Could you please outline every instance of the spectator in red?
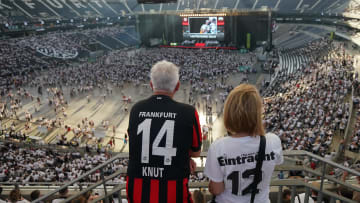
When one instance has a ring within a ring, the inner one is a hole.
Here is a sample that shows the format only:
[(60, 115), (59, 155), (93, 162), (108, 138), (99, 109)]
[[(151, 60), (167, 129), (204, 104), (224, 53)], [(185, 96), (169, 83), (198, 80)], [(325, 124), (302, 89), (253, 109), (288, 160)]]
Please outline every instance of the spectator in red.
[(313, 160), (310, 165), (310, 166), (314, 171), (316, 168), (316, 164)]

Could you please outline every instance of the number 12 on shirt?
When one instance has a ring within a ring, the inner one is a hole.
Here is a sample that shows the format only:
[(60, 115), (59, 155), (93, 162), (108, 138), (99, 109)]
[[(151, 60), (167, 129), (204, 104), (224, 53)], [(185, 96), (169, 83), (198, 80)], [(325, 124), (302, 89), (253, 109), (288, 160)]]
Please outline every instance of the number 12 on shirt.
[[(163, 156), (164, 158), (164, 165), (171, 165), (173, 155), (174, 156), (176, 156), (176, 148), (173, 148), (173, 144), (174, 132), (175, 121), (173, 120), (165, 120), (165, 121), (155, 138), (152, 145), (152, 155)], [(145, 119), (143, 122), (138, 125), (137, 134), (138, 135), (142, 134), (142, 144), (141, 159), (141, 163), (149, 163), (149, 158), (150, 136), (150, 131), (152, 119)], [(164, 136), (166, 136), (165, 147), (159, 147), (159, 145)]]
[[(227, 176), (227, 180), (229, 180), (231, 181), (232, 189), (232, 194), (237, 195), (237, 196), (242, 195), (243, 191), (239, 191), (239, 188), (241, 188), (241, 185), (239, 185), (242, 181), (241, 182), (240, 178), (247, 179), (251, 177), (254, 177), (255, 174), (251, 174), (250, 176), (246, 176), (246, 171), (239, 176), (240, 171), (233, 171)], [(250, 170), (248, 171), (254, 171), (252, 170), (254, 169)]]

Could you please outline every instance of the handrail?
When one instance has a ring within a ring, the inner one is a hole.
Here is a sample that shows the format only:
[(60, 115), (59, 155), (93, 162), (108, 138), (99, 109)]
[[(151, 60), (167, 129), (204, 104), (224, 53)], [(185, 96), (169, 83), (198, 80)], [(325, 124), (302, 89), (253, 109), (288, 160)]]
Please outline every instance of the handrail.
[[(63, 201), (64, 203), (72, 201), (74, 199), (79, 196), (84, 194), (89, 191), (97, 187), (102, 184), (103, 184), (103, 181), (98, 181), (97, 183), (92, 185), (87, 188), (85, 189), (87, 190), (82, 190), (82, 191), (69, 197), (65, 200)], [(114, 173), (110, 176), (106, 178), (105, 177), (105, 182), (114, 178), (118, 176), (123, 173), (122, 171), (118, 171)]]
[[(55, 187), (61, 185), (65, 184), (63, 183), (65, 182), (27, 182), (25, 183), (21, 182), (0, 182), (0, 185), (15, 185), (32, 186), (53, 186)], [(84, 186), (94, 184), (97, 182), (80, 182), (76, 184)], [(110, 183), (107, 185), (118, 185), (118, 183)]]
[(353, 119), (354, 119), (353, 111), (355, 110), (353, 104), (354, 88), (352, 85), (351, 94), (351, 99), (349, 109), (349, 116), (346, 127), (343, 139), (344, 140), (342, 144), (344, 145), (342, 147), (340, 143), (337, 153), (335, 157), (335, 161), (339, 161), (340, 157), (343, 157), (345, 150), (348, 146), (348, 142), (349, 142), (352, 135), (350, 134), (351, 122), (349, 122)]
[[(121, 184), (119, 185), (111, 191), (105, 196), (106, 195), (102, 196), (101, 196), (97, 198), (90, 202), (91, 203), (96, 203), (104, 199), (114, 195), (116, 193), (120, 191), (120, 193), (122, 189), (123, 191), (126, 187), (126, 184)], [(118, 197), (119, 198), (121, 198), (120, 194)], [(121, 202), (120, 199), (119, 202)]]
[[(292, 190), (296, 188), (293, 187), (304, 187), (309, 190), (306, 190), (306, 193), (308, 193), (307, 197), (309, 197), (310, 190), (314, 190), (318, 192), (321, 192), (328, 196), (337, 200), (340, 200), (344, 202), (352, 203), (356, 203), (357, 202), (347, 198), (326, 190), (320, 191), (320, 188), (318, 188), (313, 185), (300, 180), (288, 179), (284, 179), (280, 180), (272, 180), (270, 184), (270, 186), (279, 186), (279, 192), (281, 195), (283, 186), (287, 186), (291, 188)], [(125, 196), (120, 196), (121, 192), (121, 191), (125, 189), (125, 184), (121, 184), (116, 187), (110, 192), (106, 195), (103, 195), (97, 198), (90, 202), (93, 203), (100, 202), (100, 201), (112, 196), (116, 193), (119, 193), (118, 197), (119, 199)], [(210, 182), (202, 182), (200, 183), (189, 183), (189, 188), (195, 188), (208, 187), (209, 183)], [(294, 200), (296, 195), (292, 195), (292, 200)]]
[(329, 160), (317, 155), (306, 151), (299, 150), (295, 150), (289, 151), (291, 150), (286, 150), (285, 152), (284, 150), (284, 155), (289, 156), (308, 156), (315, 159), (327, 164), (328, 164), (334, 167), (339, 168), (357, 176), (360, 176), (360, 172), (357, 171), (346, 167), (335, 162)]
[[(324, 180), (325, 178), (337, 183), (343, 185), (347, 187), (352, 187), (349, 183), (343, 182), (325, 174), (325, 166), (327, 165), (341, 169), (357, 176), (360, 176), (360, 172), (354, 170), (341, 165), (309, 152), (293, 150), (293, 151), (286, 150), (283, 155), (286, 157), (302, 157), (306, 156), (319, 161), (323, 163), (322, 167), (319, 171), (311, 170), (307, 167), (303, 166), (298, 168), (293, 166), (278, 166), (284, 168), (288, 167), (288, 169), (296, 169), (304, 171), (308, 173), (316, 175), (321, 177), (320, 191), (324, 192), (323, 188)], [(74, 180), (69, 182), (55, 190), (49, 193), (34, 201), (35, 203), (38, 202), (43, 201), (47, 199), (61, 190), (76, 183), (90, 175), (98, 170), (102, 173), (102, 169), (111, 163), (118, 159), (124, 158), (128, 158), (129, 153), (120, 153), (103, 163), (87, 172), (78, 178)], [(102, 176), (102, 180), (88, 187), (84, 190), (79, 193), (74, 195), (69, 198), (73, 199), (86, 192), (102, 184), (104, 185), (104, 189), (106, 194), (106, 187), (105, 183), (108, 181), (121, 174), (125, 174), (123, 170), (122, 171), (118, 171), (107, 177), (106, 178)], [(202, 151), (201, 157), (206, 157), (207, 153)], [(360, 192), (360, 188), (354, 188), (354, 190)], [(201, 171), (202, 167), (197, 169)], [(322, 196), (319, 197), (322, 199)]]
[(128, 156), (128, 153), (121, 153), (115, 156), (103, 163), (99, 165), (87, 172), (81, 176), (67, 183), (61, 187), (45, 195), (34, 201), (34, 203), (41, 202), (55, 194), (61, 190), (73, 184), (78, 182), (83, 179), (87, 177), (98, 170), (103, 168), (107, 166), (109, 164), (118, 159), (125, 158), (129, 157)]
[[(9, 140), (5, 138), (6, 139), (0, 137), (0, 143), (7, 143), (12, 144), (18, 147), (27, 148), (37, 148), (49, 150), (56, 150), (56, 151), (69, 153), (78, 152), (83, 155), (84, 154), (86, 153), (92, 155), (97, 153), (97, 152), (92, 150), (89, 152), (87, 152), (85, 147), (81, 146), (76, 147), (72, 146), (59, 145), (55, 144), (49, 144), (51, 143), (46, 144), (34, 143), (29, 143), (13, 140)], [(107, 154), (115, 155), (120, 153), (122, 152), (116, 152), (105, 148)], [(90, 145), (89, 145), (90, 147), (92, 146)]]

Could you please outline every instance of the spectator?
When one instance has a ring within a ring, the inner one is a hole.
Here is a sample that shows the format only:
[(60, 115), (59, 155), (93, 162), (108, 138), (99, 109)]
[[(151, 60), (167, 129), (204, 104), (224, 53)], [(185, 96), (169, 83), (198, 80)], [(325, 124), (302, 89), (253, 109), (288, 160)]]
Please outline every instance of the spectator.
[(12, 190), (9, 195), (9, 202), (14, 203), (30, 203), (30, 202), (22, 197), (19, 189), (17, 188), (16, 188)]
[(291, 201), (291, 191), (289, 189), (285, 189), (282, 193), (283, 203), (290, 203)]
[[(354, 191), (349, 190), (348, 188), (343, 186), (344, 185), (340, 185), (339, 187), (339, 191), (340, 195), (341, 195), (348, 198), (349, 199), (351, 199), (355, 201), (360, 202), (360, 192)], [(342, 181), (345, 182), (346, 182), (347, 177), (349, 176), (349, 173), (346, 171), (343, 172)], [(355, 187), (359, 188), (360, 182), (360, 177), (358, 176), (356, 176), (356, 179), (357, 183), (352, 185)], [(360, 167), (356, 167), (358, 168), (354, 169), (360, 172)]]
[(194, 202), (195, 203), (205, 203), (205, 197), (202, 191), (200, 190), (195, 190), (192, 194)]
[[(291, 201), (291, 191), (289, 189), (285, 189), (283, 192), (283, 203), (290, 203)], [(301, 193), (296, 195), (295, 196), (294, 203), (305, 203), (305, 195), (306, 197), (305, 193)], [(315, 203), (314, 198), (313, 200), (312, 195), (309, 195), (308, 203)]]
[[(216, 195), (216, 202), (232, 202), (236, 203), (263, 202), (270, 202), (269, 197), (269, 188), (270, 182), (275, 165), (283, 163), (282, 149), (281, 142), (278, 136), (271, 133), (265, 134), (261, 117), (262, 113), (262, 100), (256, 88), (252, 85), (242, 84), (231, 91), (225, 103), (224, 110), (224, 125), (229, 134), (228, 136), (220, 139), (212, 143), (208, 151), (207, 159), (204, 173), (210, 179), (209, 190), (213, 195)], [(258, 165), (259, 157), (258, 153), (262, 154), (260, 150), (264, 150), (265, 155), (262, 166)], [(252, 191), (254, 193), (258, 192), (253, 199)], [(262, 170), (262, 178), (259, 178), (261, 173)]]
[(40, 198), (41, 195), (39, 190), (35, 190), (31, 192), (30, 197), (31, 201), (33, 201), (39, 198)]
[[(352, 71), (353, 67), (343, 63), (349, 56), (345, 51), (341, 45), (335, 44), (331, 44), (326, 40), (320, 40), (302, 48), (291, 50), (298, 55), (311, 55), (309, 63), (304, 64), (298, 72), (288, 75), (282, 75), (275, 80), (275, 84), (264, 93), (269, 96), (265, 101), (265, 119), (267, 130), (279, 135), (283, 143), (285, 149), (294, 150), (304, 150), (311, 151), (321, 156), (325, 156), (332, 142), (333, 136), (345, 132), (350, 113), (350, 103), (345, 100), (345, 96), (347, 96), (352, 84), (350, 74), (347, 74)], [(321, 49), (328, 50), (328, 57), (320, 57)]]
[(3, 189), (4, 188), (0, 187), (0, 203), (6, 203), (5, 199), (2, 197), (2, 193)]
[(59, 203), (63, 201), (68, 198), (68, 189), (67, 187), (62, 189), (59, 191), (59, 196), (52, 200), (52, 203)]
[(72, 203), (86, 203), (91, 201), (97, 198), (99, 196), (94, 197), (93, 198), (91, 194), (92, 192), (93, 191), (89, 191), (87, 192), (76, 199), (72, 200)]
[[(129, 136), (129, 164), (127, 172), (128, 178), (127, 198), (129, 202), (136, 202), (142, 199), (151, 200), (155, 202), (192, 202), (188, 186), (190, 172), (194, 172), (196, 165), (190, 158), (200, 156), (202, 138), (198, 115), (196, 109), (192, 106), (176, 102), (172, 99), (174, 95), (179, 89), (180, 85), (179, 78), (179, 68), (172, 63), (165, 61), (159, 61), (151, 68), (150, 75), (151, 80), (150, 85), (153, 91), (153, 96), (134, 105), (130, 113), (128, 132)], [(159, 143), (166, 136), (165, 146)]]
[(278, 175), (279, 180), (280, 179), (284, 179), (284, 172), (282, 171), (280, 171)]

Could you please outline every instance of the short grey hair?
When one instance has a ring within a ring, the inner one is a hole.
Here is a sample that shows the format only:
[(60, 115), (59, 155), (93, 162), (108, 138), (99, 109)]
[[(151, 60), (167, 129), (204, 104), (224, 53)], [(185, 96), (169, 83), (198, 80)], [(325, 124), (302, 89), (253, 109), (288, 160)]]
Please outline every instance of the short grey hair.
[(151, 69), (150, 76), (154, 91), (155, 90), (161, 90), (169, 92), (173, 92), (174, 91), (179, 80), (179, 68), (174, 64), (165, 60), (164, 60), (157, 62)]

